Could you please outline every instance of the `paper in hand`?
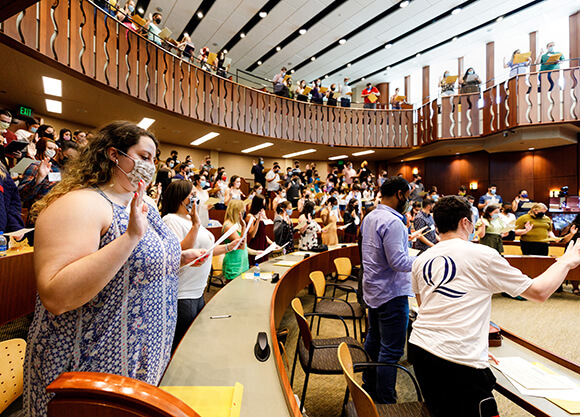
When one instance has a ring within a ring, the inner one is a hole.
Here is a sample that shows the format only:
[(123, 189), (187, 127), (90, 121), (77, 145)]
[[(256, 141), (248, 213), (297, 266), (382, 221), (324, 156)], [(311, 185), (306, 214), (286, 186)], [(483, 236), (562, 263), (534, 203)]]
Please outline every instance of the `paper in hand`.
[(239, 224), (236, 224), (225, 233), (208, 249), (207, 250), (205, 254), (195, 259), (182, 267), (182, 268), (185, 267), (193, 265), (195, 263), (212, 251), (219, 245), (235, 232), (239, 229)]
[(24, 228), (16, 231), (5, 233), (4, 232), (4, 236), (13, 236), (15, 237), (23, 235), (29, 232), (34, 230), (34, 228)]
[[(271, 243), (262, 253), (256, 256), (255, 257), (256, 260), (263, 257), (276, 250), (277, 244), (274, 242)], [(289, 242), (285, 243), (280, 249), (284, 248)]]
[(232, 250), (237, 250), (240, 245), (241, 241), (246, 238), (249, 230), (252, 226), (255, 219), (256, 218), (252, 216), (248, 222), (248, 224), (247, 224), (243, 235), (241, 240), (236, 244)]

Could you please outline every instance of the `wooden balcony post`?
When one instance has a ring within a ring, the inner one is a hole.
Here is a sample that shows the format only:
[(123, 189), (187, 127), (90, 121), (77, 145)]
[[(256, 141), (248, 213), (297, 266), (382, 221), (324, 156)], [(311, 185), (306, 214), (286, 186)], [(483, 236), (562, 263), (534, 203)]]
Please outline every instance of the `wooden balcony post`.
[(570, 58), (575, 60), (570, 61), (570, 67), (576, 67), (580, 66), (579, 59), (575, 59), (580, 57), (580, 41), (577, 39), (580, 35), (580, 11), (579, 11), (569, 16), (569, 36)]
[(494, 42), (488, 42), (486, 45), (486, 88), (490, 88), (494, 83), (494, 56), (495, 58), (494, 49)]
[(423, 74), (422, 81), (422, 104), (427, 104), (430, 100), (431, 99), (430, 94), (430, 88), (429, 84), (430, 78), (430, 67), (428, 66), (424, 66), (422, 76)]

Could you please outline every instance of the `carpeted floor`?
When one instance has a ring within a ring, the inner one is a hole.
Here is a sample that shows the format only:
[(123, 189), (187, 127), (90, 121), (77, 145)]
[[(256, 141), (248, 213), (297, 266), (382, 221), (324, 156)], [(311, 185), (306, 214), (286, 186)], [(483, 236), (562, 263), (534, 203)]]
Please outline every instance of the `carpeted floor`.
[[(571, 294), (571, 286), (565, 285), (563, 293), (556, 293), (545, 303), (512, 300), (498, 295), (493, 298), (492, 317), (493, 321), (518, 335), (574, 362), (580, 362), (580, 352), (578, 348), (579, 337), (576, 333), (575, 325), (580, 315), (580, 297)], [(341, 408), (346, 386), (343, 375), (311, 375), (305, 402), (305, 412), (310, 417), (336, 417), (341, 415)], [(287, 353), (291, 368), (295, 350), (298, 331), (293, 313), (289, 309), (283, 318), (281, 328), (288, 328), (290, 332), (286, 345)], [(501, 417), (523, 417), (531, 415), (496, 392)], [(345, 333), (342, 324), (333, 320), (323, 320), (319, 337), (330, 337)], [(400, 375), (397, 390), (401, 401), (414, 400), (414, 390), (407, 377)], [(300, 398), (305, 374), (298, 363), (293, 389)], [(312, 310), (312, 297), (305, 291), (299, 294), (307, 312)], [(401, 364), (412, 371), (412, 367), (403, 356)], [(349, 326), (352, 335), (352, 321)], [(291, 369), (287, 372), (290, 376)]]

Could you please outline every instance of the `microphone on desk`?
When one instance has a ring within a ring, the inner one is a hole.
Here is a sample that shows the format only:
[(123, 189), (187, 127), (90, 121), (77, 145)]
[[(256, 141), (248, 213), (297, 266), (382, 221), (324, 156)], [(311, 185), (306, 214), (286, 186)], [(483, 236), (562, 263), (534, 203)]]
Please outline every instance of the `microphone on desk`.
[(264, 332), (259, 332), (257, 338), (256, 343), (254, 348), (254, 352), (257, 359), (261, 362), (265, 362), (269, 358), (270, 354), (270, 347), (268, 343), (267, 334)]

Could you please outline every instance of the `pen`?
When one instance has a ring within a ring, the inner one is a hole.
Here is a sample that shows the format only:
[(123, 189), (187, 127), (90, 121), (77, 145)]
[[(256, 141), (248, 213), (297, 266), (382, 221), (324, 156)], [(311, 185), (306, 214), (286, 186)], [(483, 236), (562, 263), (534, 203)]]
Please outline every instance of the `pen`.
[(229, 318), (232, 316), (228, 314), (229, 315), (224, 315), (210, 316), (210, 319), (214, 319)]

